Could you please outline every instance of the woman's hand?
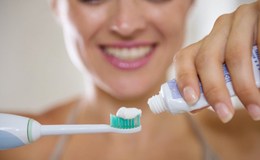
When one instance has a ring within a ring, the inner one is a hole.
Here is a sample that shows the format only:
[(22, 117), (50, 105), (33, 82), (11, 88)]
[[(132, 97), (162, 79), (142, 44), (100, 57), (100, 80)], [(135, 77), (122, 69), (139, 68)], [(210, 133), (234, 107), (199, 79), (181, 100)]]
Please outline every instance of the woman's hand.
[(231, 120), (234, 114), (234, 108), (232, 105), (229, 93), (226, 86), (222, 66), (224, 62), (226, 64), (231, 76), (233, 86), (235, 93), (248, 111), (251, 116), (254, 120), (260, 120), (260, 94), (258, 89), (256, 86), (252, 71), (251, 54), (253, 44), (258, 44), (258, 48), (260, 48), (260, 21), (259, 13), (260, 9), (260, 1), (249, 4), (241, 5), (237, 10), (230, 14), (226, 14), (219, 17), (216, 21), (212, 30), (204, 39), (185, 48), (178, 52), (174, 58), (174, 63), (176, 71), (176, 79), (180, 90), (187, 103), (192, 104), (197, 101), (200, 93), (199, 84), (199, 80), (201, 81), (206, 99), (218, 115), (221, 120), (225, 123)]

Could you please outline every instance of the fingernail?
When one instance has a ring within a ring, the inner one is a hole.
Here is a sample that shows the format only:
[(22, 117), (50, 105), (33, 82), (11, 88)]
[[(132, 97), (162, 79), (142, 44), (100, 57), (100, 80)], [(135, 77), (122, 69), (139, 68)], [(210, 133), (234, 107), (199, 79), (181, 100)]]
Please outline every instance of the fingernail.
[(232, 119), (233, 115), (228, 108), (224, 103), (217, 103), (214, 108), (220, 119), (223, 123), (227, 123), (228, 122)]
[(184, 98), (188, 104), (193, 104), (197, 102), (198, 98), (198, 95), (197, 97), (196, 93), (193, 88), (192, 88), (188, 86), (189, 87), (185, 87), (183, 90)]
[(249, 113), (254, 120), (260, 120), (260, 107), (257, 105), (252, 104), (248, 105), (247, 109)]

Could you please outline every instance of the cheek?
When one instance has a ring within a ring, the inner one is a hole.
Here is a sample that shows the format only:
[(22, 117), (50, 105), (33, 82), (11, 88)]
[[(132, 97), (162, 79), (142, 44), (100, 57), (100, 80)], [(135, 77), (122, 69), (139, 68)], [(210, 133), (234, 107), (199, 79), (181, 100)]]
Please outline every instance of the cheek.
[(81, 14), (77, 13), (73, 16), (73, 22), (78, 34), (82, 36), (82, 40), (83, 38), (87, 43), (92, 41), (93, 44), (93, 39), (105, 22), (104, 21), (106, 18), (105, 14), (102, 12), (97, 11), (93, 12), (86, 10), (85, 12), (85, 10), (80, 13)]
[[(157, 26), (155, 26), (161, 35), (162, 39), (161, 43), (160, 43), (163, 47), (163, 52), (166, 52), (163, 54), (168, 54), (168, 58), (172, 58), (175, 52), (177, 52), (182, 46), (184, 40), (185, 28), (185, 24), (184, 17), (180, 15), (180, 16), (175, 15), (177, 16), (172, 16), (172, 19), (166, 18), (168, 16), (164, 16), (160, 18), (157, 18), (158, 20), (155, 25)], [(167, 25), (162, 25), (162, 24), (166, 24)]]
[(66, 36), (67, 46), (69, 50), (70, 54), (73, 54), (71, 55), (78, 58), (77, 63), (80, 62), (86, 64), (96, 63), (95, 62), (90, 62), (96, 59), (95, 58), (94, 54), (91, 54), (96, 47), (97, 43), (96, 39), (96, 36), (101, 29), (100, 28), (105, 25), (104, 24), (106, 19), (106, 10), (104, 9), (98, 9), (94, 11), (92, 10), (94, 9), (83, 9), (79, 8), (71, 9), (67, 16), (64, 19), (63, 23), (64, 31)]
[[(156, 23), (159, 25), (157, 25), (160, 29), (162, 33), (168, 40), (175, 41), (175, 42), (182, 41), (182, 38), (184, 34), (185, 22), (183, 19), (185, 17), (181, 16), (182, 17), (176, 16), (172, 16), (172, 18), (171, 19), (167, 18), (165, 16), (161, 18), (159, 22)], [(167, 25), (162, 25), (162, 24), (166, 24)]]
[(85, 40), (89, 40), (88, 39), (93, 37), (98, 30), (102, 27), (108, 18), (109, 9), (109, 5), (102, 5), (97, 7), (93, 6), (89, 6), (84, 4), (81, 2), (77, 2), (71, 1), (71, 3), (68, 7), (66, 14), (63, 14), (64, 19), (67, 19), (69, 25), (73, 26), (72, 27), (78, 34), (83, 36)]
[[(164, 16), (166, 15), (170, 15), (174, 13), (171, 11), (168, 12), (164, 12), (164, 15), (161, 14), (153, 15), (154, 19), (153, 24), (156, 29), (160, 35), (161, 39), (160, 48), (158, 48), (160, 53), (155, 56), (158, 56), (154, 59), (160, 59), (164, 62), (162, 66), (162, 64), (159, 65), (161, 66), (159, 71), (157, 72), (164, 73), (164, 71), (167, 71), (168, 67), (172, 64), (172, 60), (176, 52), (182, 47), (184, 39), (185, 27), (185, 16), (181, 14), (175, 14), (172, 16)], [(168, 18), (171, 17), (170, 19)]]
[(177, 41), (181, 41), (185, 31), (185, 25), (187, 13), (190, 5), (185, 1), (175, 0), (177, 1), (170, 4), (161, 8), (155, 9), (151, 9), (147, 15), (149, 18), (151, 22), (160, 33), (160, 34), (168, 39), (174, 40)]

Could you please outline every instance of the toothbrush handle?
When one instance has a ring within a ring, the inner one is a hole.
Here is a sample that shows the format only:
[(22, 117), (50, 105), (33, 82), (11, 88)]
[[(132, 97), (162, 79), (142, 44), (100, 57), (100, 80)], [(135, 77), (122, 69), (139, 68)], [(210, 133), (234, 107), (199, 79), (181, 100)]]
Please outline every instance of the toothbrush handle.
[(38, 122), (32, 119), (25, 117), (10, 114), (0, 113), (0, 150), (4, 150), (21, 146), (34, 142), (42, 136), (47, 135), (52, 135), (73, 134), (96, 133), (105, 133), (109, 132), (118, 133), (133, 133), (141, 131), (141, 126), (131, 129), (124, 129), (114, 128), (109, 125), (105, 124), (96, 124), (82, 125), (84, 124), (78, 125), (42, 125)]
[[(40, 124), (33, 120), (29, 118), (16, 115), (1, 113), (0, 114), (0, 150), (9, 149), (9, 148), (13, 148), (25, 145), (29, 143), (30, 143), (38, 138), (36, 134), (31, 134), (29, 129), (27, 128), (31, 128), (32, 125), (37, 127), (37, 125), (39, 126)], [(35, 129), (36, 131), (37, 133), (37, 129)], [(33, 138), (35, 139), (30, 139)]]
[(114, 129), (108, 125), (104, 124), (93, 124), (85, 125), (79, 124), (81, 125), (42, 125), (41, 128), (41, 134), (42, 136), (47, 135), (61, 135), (76, 134), (93, 133), (98, 133), (113, 132)]
[(104, 124), (85, 124), (87, 125), (81, 124), (77, 124), (79, 125), (42, 125), (40, 131), (41, 136), (50, 135), (61, 135), (78, 134), (97, 133), (117, 133), (126, 134), (139, 132), (141, 130), (141, 126), (135, 128), (127, 129), (123, 129), (111, 127), (110, 125)]

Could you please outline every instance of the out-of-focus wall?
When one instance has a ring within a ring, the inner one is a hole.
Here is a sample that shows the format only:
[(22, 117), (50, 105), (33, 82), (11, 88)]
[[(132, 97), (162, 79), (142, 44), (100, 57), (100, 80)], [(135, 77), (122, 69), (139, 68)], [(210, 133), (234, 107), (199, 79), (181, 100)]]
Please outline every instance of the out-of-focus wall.
[[(82, 92), (83, 88), (82, 78), (79, 73), (74, 67), (67, 56), (63, 40), (62, 33), (52, 14), (48, 5), (48, 0), (28, 0), (24, 1), (18, 0), (1, 0), (0, 3), (0, 112), (20, 112), (39, 113), (48, 109), (54, 104), (62, 101), (67, 98)], [(239, 2), (238, 0), (196, 0), (191, 16), (188, 22), (187, 39), (186, 45), (199, 39), (209, 32), (215, 20), (220, 14), (232, 11), (236, 8)], [(245, 0), (241, 0), (241, 2), (250, 2)]]
[(190, 13), (190, 16), (188, 21), (187, 36), (187, 42), (184, 44), (189, 44), (193, 42), (197, 41), (204, 37), (206, 34), (210, 32), (213, 26), (216, 19), (221, 15), (226, 13), (230, 13), (236, 9), (239, 5), (254, 2), (257, 0), (194, 0), (194, 4), (192, 9)]
[(10, 111), (21, 112), (39, 113), (45, 110), (54, 103), (58, 103), (66, 98), (73, 96), (81, 92), (82, 88), (82, 79), (79, 73), (74, 67), (67, 56), (63, 41), (62, 33), (60, 27), (52, 14), (47, 0), (28, 0), (24, 1), (18, 0), (1, 0), (0, 3), (0, 112)]

